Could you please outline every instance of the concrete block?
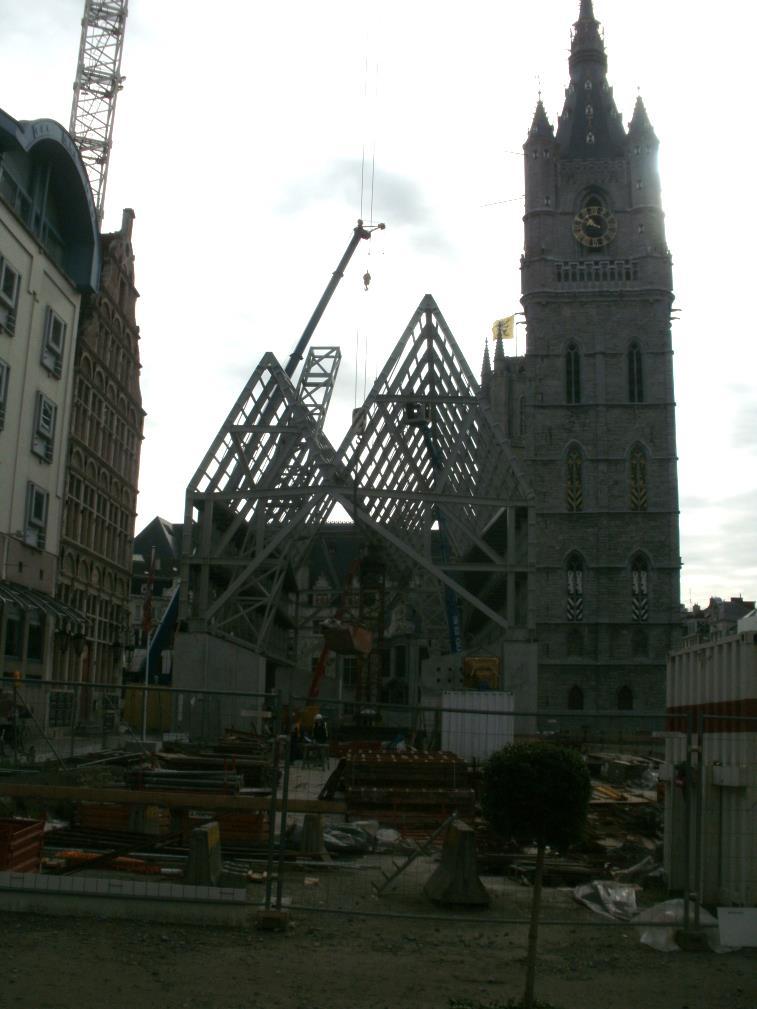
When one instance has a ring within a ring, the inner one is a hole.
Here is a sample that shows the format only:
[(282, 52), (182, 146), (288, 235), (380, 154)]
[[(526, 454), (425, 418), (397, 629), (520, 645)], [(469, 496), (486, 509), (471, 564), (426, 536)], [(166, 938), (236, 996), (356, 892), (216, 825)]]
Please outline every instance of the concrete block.
[(306, 813), (304, 817), (300, 849), (302, 853), (307, 855), (308, 859), (331, 862), (331, 855), (326, 851), (323, 836), (323, 819), (321, 814)]
[[(217, 821), (213, 821), (191, 831), (190, 839), (190, 851), (185, 878), (186, 882), (190, 884), (210, 886), (215, 888), (221, 876), (222, 870), (222, 863), (219, 825)], [(220, 899), (217, 895), (215, 899)]]
[(455, 821), (448, 828), (443, 847), (440, 864), (424, 887), (424, 892), (433, 902), (447, 906), (488, 906), (490, 898), (477, 873), (474, 830), (462, 821)]
[(259, 929), (271, 931), (286, 931), (289, 924), (289, 912), (285, 910), (278, 910), (271, 908), (259, 911), (256, 916), (256, 924)]

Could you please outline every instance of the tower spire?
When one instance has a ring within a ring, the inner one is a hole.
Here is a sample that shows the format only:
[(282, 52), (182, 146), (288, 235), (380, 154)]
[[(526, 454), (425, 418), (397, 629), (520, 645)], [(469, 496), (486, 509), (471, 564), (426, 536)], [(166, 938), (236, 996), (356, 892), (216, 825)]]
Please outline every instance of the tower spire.
[(586, 159), (616, 158), (623, 155), (625, 138), (624, 129), (606, 78), (607, 68), (607, 57), (600, 26), (594, 15), (592, 0), (581, 0), (578, 19), (573, 26), (569, 61), (570, 83), (565, 96), (565, 104), (558, 124), (557, 139), (562, 157)]

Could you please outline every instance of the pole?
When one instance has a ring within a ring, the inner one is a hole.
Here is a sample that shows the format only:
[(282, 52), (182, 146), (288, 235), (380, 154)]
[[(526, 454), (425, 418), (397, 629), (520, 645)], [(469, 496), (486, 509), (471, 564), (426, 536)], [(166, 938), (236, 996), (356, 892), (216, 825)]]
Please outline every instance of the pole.
[(145, 742), (147, 738), (147, 718), (148, 690), (146, 689), (149, 685), (150, 649), (152, 638), (152, 632), (149, 630), (147, 638), (147, 647), (145, 661), (145, 672), (142, 709), (142, 741)]

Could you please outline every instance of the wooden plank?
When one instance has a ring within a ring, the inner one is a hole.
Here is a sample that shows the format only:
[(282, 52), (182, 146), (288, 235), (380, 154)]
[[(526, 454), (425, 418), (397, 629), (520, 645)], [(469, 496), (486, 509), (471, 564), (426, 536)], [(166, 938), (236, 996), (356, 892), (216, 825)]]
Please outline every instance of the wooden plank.
[[(265, 797), (234, 796), (197, 792), (180, 792), (68, 786), (56, 786), (28, 783), (0, 782), (0, 795), (13, 797), (115, 803), (131, 805), (158, 805), (170, 808), (188, 808), (206, 810), (268, 811), (270, 807), (270, 799)], [(339, 814), (346, 812), (346, 804), (342, 802), (288, 798), (287, 810), (292, 813), (307, 813)], [(276, 799), (276, 810), (281, 811), (282, 799)]]

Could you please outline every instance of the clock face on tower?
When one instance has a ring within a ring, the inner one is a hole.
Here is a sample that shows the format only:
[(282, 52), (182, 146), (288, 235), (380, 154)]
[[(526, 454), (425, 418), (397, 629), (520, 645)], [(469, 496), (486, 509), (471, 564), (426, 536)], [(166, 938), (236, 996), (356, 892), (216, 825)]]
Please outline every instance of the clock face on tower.
[(576, 215), (573, 222), (573, 233), (576, 240), (581, 244), (589, 248), (600, 248), (606, 246), (615, 238), (617, 231), (617, 222), (612, 213), (605, 207), (599, 204), (583, 207)]

